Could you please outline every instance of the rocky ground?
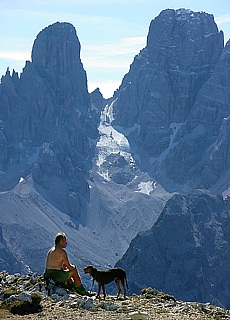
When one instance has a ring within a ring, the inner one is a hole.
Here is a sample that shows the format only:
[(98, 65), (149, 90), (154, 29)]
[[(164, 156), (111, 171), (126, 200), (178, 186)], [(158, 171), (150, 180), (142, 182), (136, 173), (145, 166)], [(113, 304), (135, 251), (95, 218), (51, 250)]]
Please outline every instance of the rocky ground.
[(215, 320), (226, 319), (230, 319), (230, 311), (214, 306), (197, 302), (185, 302), (176, 300), (174, 297), (151, 288), (143, 289), (140, 295), (133, 295), (117, 300), (115, 296), (108, 295), (105, 300), (100, 301), (94, 297), (83, 297), (60, 288), (56, 287), (51, 287), (51, 296), (48, 296), (42, 277), (37, 275), (30, 275), (22, 276), (18, 274), (14, 275), (10, 275), (3, 271), (0, 274), (0, 319), (29, 319), (33, 320), (38, 319), (43, 319), (52, 320), (57, 319), (106, 320), (129, 320), (136, 319), (179, 320), (192, 319), (196, 320), (211, 319)]

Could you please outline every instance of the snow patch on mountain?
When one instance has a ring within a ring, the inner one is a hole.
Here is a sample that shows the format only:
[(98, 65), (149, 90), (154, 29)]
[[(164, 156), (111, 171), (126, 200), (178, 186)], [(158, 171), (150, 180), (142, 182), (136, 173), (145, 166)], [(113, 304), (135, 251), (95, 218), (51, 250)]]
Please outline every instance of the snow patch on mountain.
[(112, 125), (112, 121), (114, 120), (113, 111), (113, 105), (116, 100), (114, 100), (110, 105), (106, 105), (101, 115), (100, 124), (98, 129), (100, 136), (99, 140), (96, 145), (96, 152), (97, 156), (95, 162), (97, 167), (97, 171), (101, 176), (107, 180), (110, 180), (109, 176), (108, 171), (103, 165), (108, 157), (112, 154), (118, 154), (123, 157), (124, 157), (130, 167), (135, 167), (135, 161), (131, 153), (129, 142), (125, 135), (115, 129)]
[(135, 192), (139, 192), (144, 193), (148, 195), (156, 188), (156, 183), (153, 183), (152, 181), (149, 181), (145, 182), (140, 182), (138, 185), (139, 190)]

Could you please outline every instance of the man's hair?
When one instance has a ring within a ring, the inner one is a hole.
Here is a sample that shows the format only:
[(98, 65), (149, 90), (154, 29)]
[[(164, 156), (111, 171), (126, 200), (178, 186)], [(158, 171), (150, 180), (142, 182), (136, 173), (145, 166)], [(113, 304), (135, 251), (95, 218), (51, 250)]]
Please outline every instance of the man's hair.
[(66, 236), (64, 232), (58, 232), (60, 233), (56, 234), (55, 241), (55, 245), (58, 245), (60, 242), (60, 240), (65, 240), (63, 239), (67, 237)]

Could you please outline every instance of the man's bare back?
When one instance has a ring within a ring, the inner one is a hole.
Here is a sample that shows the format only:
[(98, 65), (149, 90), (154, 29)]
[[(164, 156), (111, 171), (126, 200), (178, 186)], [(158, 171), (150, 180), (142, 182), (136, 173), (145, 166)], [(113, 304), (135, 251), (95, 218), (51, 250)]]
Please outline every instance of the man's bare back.
[(63, 267), (63, 253), (65, 253), (65, 251), (61, 248), (57, 246), (53, 246), (48, 252), (46, 262), (46, 269), (52, 269), (61, 270)]

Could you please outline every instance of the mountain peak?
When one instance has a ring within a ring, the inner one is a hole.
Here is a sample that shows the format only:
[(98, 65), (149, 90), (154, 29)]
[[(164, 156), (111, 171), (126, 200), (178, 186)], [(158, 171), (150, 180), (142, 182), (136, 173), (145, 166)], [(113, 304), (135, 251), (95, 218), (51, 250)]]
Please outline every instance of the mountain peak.
[[(156, 47), (164, 45), (165, 51), (168, 46), (171, 46), (171, 50), (173, 50), (173, 46), (181, 45), (185, 43), (187, 47), (191, 47), (197, 44), (202, 47), (204, 41), (208, 46), (210, 42), (218, 41), (215, 39), (219, 37), (219, 32), (216, 23), (215, 23), (213, 15), (205, 12), (194, 12), (188, 9), (181, 8), (176, 10), (172, 9), (167, 9), (162, 11), (155, 19), (151, 21), (147, 42), (148, 46), (152, 46)], [(198, 41), (203, 38), (202, 42)], [(221, 38), (224, 35), (221, 33)]]
[(37, 68), (41, 68), (53, 73), (60, 74), (64, 74), (71, 70), (72, 68), (80, 62), (80, 43), (73, 25), (69, 23), (63, 22), (57, 22), (43, 29), (37, 36), (34, 42), (32, 53), (32, 62)]

